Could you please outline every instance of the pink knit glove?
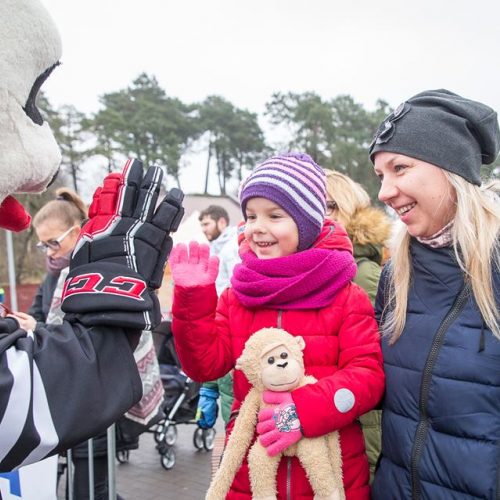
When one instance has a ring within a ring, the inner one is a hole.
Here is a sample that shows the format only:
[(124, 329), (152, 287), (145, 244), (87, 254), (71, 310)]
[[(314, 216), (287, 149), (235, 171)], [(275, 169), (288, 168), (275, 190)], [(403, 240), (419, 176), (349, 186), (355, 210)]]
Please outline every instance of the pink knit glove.
[(260, 435), (259, 440), (261, 444), (265, 447), (269, 456), (274, 456), (278, 454), (301, 439), (302, 435), (300, 428), (300, 422), (296, 412), (296, 407), (291, 396), (290, 392), (277, 392), (266, 390), (263, 394), (263, 402), (270, 404), (276, 404), (277, 406), (270, 408), (266, 408), (260, 411), (258, 417), (257, 431)]
[(172, 273), (172, 277), (175, 285), (187, 287), (206, 285), (215, 283), (218, 274), (219, 260), (217, 256), (210, 256), (210, 250), (207, 244), (200, 244), (194, 240), (189, 243), (189, 255), (188, 252), (188, 247), (182, 243), (177, 244), (172, 250), (170, 255), (169, 262)]

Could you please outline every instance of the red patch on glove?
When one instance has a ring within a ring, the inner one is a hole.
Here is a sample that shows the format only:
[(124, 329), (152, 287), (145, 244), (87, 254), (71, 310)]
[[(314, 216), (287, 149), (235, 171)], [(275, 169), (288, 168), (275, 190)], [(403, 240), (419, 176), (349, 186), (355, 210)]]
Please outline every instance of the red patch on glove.
[(0, 227), (12, 231), (18, 232), (28, 228), (30, 224), (31, 217), (22, 205), (21, 203), (11, 196), (7, 196), (0, 205)]

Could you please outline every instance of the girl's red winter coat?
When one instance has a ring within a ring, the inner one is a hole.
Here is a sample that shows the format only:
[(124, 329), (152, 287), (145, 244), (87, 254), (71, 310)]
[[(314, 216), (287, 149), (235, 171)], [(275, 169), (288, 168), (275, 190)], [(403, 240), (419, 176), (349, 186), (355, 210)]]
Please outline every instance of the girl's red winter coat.
[[(306, 373), (319, 379), (316, 384), (303, 387), (291, 392), (305, 437), (317, 437), (336, 430), (340, 432), (344, 485), (348, 500), (369, 499), (369, 472), (363, 437), (357, 418), (377, 405), (384, 391), (384, 379), (379, 334), (372, 307), (366, 293), (351, 282), (336, 295), (331, 305), (321, 309), (303, 310), (247, 309), (238, 300), (230, 287), (223, 293), (218, 302), (214, 285), (194, 287), (175, 287), (173, 309), (173, 329), (176, 348), (184, 370), (193, 380), (204, 381), (220, 378), (233, 368), (248, 338), (261, 328), (281, 327), (293, 335), (301, 335), (305, 341), (304, 358)], [(278, 498), (304, 499), (313, 497), (313, 492), (298, 459), (283, 457), (278, 470)], [(246, 460), (238, 472), (227, 499), (251, 499)], [(251, 387), (242, 372), (234, 370), (234, 396), (233, 413), (237, 410)], [(226, 431), (231, 432), (231, 421)]]

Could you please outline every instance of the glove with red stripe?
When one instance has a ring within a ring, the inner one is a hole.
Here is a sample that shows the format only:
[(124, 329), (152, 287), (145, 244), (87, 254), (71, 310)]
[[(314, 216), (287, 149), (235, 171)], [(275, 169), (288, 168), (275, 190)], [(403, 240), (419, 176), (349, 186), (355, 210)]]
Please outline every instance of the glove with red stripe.
[(63, 289), (62, 307), (68, 321), (77, 320), (87, 326), (98, 325), (112, 325), (143, 329), (152, 329), (161, 321), (161, 315), (158, 299), (154, 291), (161, 285), (165, 265), (172, 247), (170, 233), (177, 229), (184, 213), (182, 206), (183, 194), (179, 189), (173, 188), (156, 208), (162, 177), (162, 170), (158, 167), (150, 167), (144, 175), (142, 162), (128, 159), (122, 173), (112, 173), (106, 177), (102, 186), (96, 190), (89, 212), (90, 220), (84, 225), (72, 255), (70, 270)]

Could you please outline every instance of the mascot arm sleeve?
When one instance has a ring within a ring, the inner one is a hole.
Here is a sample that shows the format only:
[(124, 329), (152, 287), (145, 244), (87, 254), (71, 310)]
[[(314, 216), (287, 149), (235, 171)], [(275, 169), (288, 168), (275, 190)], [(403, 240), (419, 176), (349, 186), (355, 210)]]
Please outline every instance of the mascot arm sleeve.
[(86, 328), (79, 324), (72, 325), (67, 322), (53, 327), (36, 329), (33, 335), (17, 327), (9, 328), (4, 320), (0, 320), (0, 434), (1, 438), (0, 455), (0, 472), (5, 472), (58, 453), (103, 431), (139, 400), (142, 394), (142, 386), (132, 352), (127, 339), (127, 332), (116, 328), (102, 327)]
[(379, 333), (369, 298), (361, 288), (353, 284), (346, 298), (341, 326), (338, 334), (339, 346), (338, 369), (333, 375), (322, 378), (316, 384), (308, 385), (293, 391), (292, 395), (302, 427), (305, 437), (315, 437), (339, 429), (351, 423), (359, 416), (376, 407), (383, 394), (384, 380), (383, 364)]
[(172, 313), (173, 317), (172, 328), (176, 348), (183, 370), (194, 380), (201, 382), (214, 380), (223, 376), (233, 368), (233, 360), (230, 342), (228, 312), (229, 312), (228, 299), (229, 289), (225, 290), (218, 301), (214, 284), (190, 287), (175, 286)]

